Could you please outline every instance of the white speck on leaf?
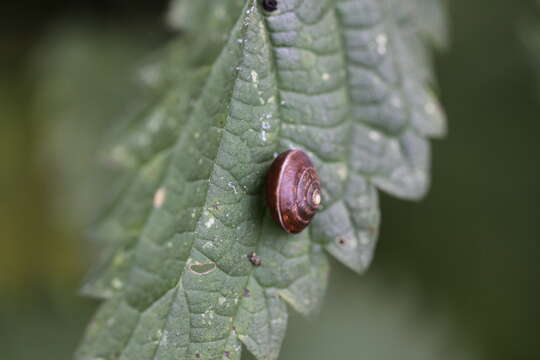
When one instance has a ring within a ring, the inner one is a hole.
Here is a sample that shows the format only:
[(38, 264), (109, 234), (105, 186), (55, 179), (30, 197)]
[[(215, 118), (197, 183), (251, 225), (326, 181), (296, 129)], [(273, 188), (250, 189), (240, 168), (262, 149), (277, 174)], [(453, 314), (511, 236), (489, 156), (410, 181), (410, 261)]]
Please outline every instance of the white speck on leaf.
[(166, 189), (164, 188), (159, 188), (155, 193), (153, 198), (153, 202), (154, 208), (161, 208), (161, 207), (165, 201), (166, 197)]
[(208, 241), (204, 243), (203, 247), (204, 249), (213, 248), (215, 247), (214, 243), (212, 241)]
[(209, 309), (202, 314), (203, 322), (209, 325), (211, 324), (213, 319), (214, 319), (214, 311), (210, 309)]
[(402, 106), (402, 101), (400, 97), (396, 95), (393, 95), (390, 99), (390, 104), (394, 107), (398, 109), (400, 109)]
[(120, 279), (116, 278), (114, 278), (111, 283), (112, 287), (115, 289), (119, 290), (123, 288), (123, 283)]
[(380, 133), (376, 131), (373, 130), (369, 132), (369, 137), (372, 141), (376, 142), (382, 139), (380, 138), (382, 137)]
[(424, 111), (429, 115), (434, 115), (437, 111), (437, 106), (432, 102), (427, 102), (424, 107)]
[(381, 55), (382, 55), (386, 54), (387, 50), (387, 48), (388, 38), (386, 34), (382, 33), (378, 35), (377, 34), (376, 40), (377, 48), (377, 52)]
[(363, 232), (359, 234), (359, 238), (360, 244), (364, 246), (369, 244), (370, 242), (370, 236), (366, 233)]
[(165, 331), (163, 334), (162, 338), (161, 336), (161, 342), (163, 346), (167, 346), (168, 344), (168, 331)]
[(238, 192), (235, 185), (231, 182), (228, 182), (227, 186), (232, 189), (235, 194), (239, 193)]
[(205, 223), (206, 228), (210, 228), (215, 222), (215, 218), (211, 216), (212, 217), (209, 217), (207, 221)]
[(348, 175), (348, 169), (346, 165), (344, 164), (339, 164), (337, 168), (337, 172), (338, 176), (342, 179), (346, 179)]

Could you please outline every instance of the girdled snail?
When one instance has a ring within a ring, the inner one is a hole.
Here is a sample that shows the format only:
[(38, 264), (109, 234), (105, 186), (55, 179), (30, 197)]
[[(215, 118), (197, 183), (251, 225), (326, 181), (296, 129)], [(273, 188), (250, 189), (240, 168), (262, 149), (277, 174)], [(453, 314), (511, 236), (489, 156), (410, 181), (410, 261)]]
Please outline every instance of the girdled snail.
[(302, 150), (289, 150), (279, 155), (274, 161), (268, 173), (266, 189), (267, 203), (276, 222), (286, 231), (293, 234), (298, 233), (305, 229), (309, 224), (315, 215), (321, 204), (321, 198), (320, 179), (309, 157)]

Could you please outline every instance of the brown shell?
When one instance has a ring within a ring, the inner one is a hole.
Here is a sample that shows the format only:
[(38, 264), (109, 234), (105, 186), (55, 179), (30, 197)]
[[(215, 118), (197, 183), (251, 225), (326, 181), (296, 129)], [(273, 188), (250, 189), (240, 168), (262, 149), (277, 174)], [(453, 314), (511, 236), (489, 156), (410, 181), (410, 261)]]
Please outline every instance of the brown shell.
[(320, 206), (321, 201), (320, 180), (318, 175), (309, 157), (302, 150), (289, 150), (279, 155), (273, 163), (268, 173), (266, 189), (267, 195), (267, 203), (276, 222), (286, 231), (290, 233), (299, 233), (307, 227), (315, 215)]

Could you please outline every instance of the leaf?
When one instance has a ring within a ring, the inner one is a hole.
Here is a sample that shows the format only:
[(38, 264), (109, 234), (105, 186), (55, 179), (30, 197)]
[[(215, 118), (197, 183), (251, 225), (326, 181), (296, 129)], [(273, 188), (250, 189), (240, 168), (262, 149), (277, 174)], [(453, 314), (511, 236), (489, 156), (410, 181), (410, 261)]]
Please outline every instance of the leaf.
[[(186, 25), (192, 33), (170, 50), (170, 59), (161, 61), (156, 70), (166, 80), (162, 97), (127, 128), (112, 152), (115, 161), (129, 169), (124, 192), (113, 203), (97, 230), (110, 241), (111, 249), (84, 290), (89, 294), (107, 299), (95, 317), (75, 358), (80, 359), (240, 359), (241, 343), (260, 359), (277, 359), (287, 320), (286, 303), (305, 315), (316, 313), (326, 288), (328, 265), (324, 248), (355, 271), (365, 271), (372, 258), (380, 221), (376, 187), (404, 199), (420, 199), (429, 185), (429, 144), (425, 137), (444, 135), (444, 117), (431, 88), (433, 81), (425, 30), (406, 22), (391, 0), (279, 0), (279, 10), (267, 14), (257, 1), (233, 2), (175, 2), (182, 11), (173, 11), (169, 22)], [(311, 156), (322, 178), (324, 206), (308, 231), (292, 236), (277, 227), (267, 212), (262, 195), (265, 175), (276, 154), (292, 147), (304, 149)], [(255, 251), (262, 260), (260, 268), (252, 265), (247, 256)], [(200, 62), (205, 66), (198, 70), (192, 67)]]
[(446, 0), (407, 0), (405, 1), (393, 0), (395, 8), (400, 14), (398, 16), (402, 23), (409, 23), (422, 38), (433, 45), (442, 48), (446, 48), (449, 42), (448, 23), (446, 15), (447, 9), (447, 5)]

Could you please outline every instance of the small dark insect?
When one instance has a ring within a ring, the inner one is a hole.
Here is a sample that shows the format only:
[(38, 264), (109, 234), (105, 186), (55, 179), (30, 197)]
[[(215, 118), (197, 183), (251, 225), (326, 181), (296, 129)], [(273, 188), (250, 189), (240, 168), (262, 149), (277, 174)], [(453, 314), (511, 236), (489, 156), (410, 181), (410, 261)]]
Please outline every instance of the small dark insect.
[(252, 252), (247, 256), (249, 260), (252, 264), (256, 266), (260, 266), (262, 263), (262, 261), (260, 257), (255, 254), (257, 253), (254, 252)]
[(230, 357), (230, 352), (228, 351), (224, 351), (224, 356), (228, 358)]
[(320, 179), (309, 157), (302, 150), (290, 150), (279, 155), (274, 161), (268, 173), (266, 189), (267, 204), (275, 221), (287, 232), (295, 234), (300, 232), (306, 228), (312, 220), (320, 206), (322, 200), (321, 198)]
[(264, 10), (271, 12), (277, 10), (278, 4), (277, 0), (263, 0), (262, 3)]
[(195, 356), (196, 358), (200, 358), (202, 356), (198, 353), (196, 353)]

